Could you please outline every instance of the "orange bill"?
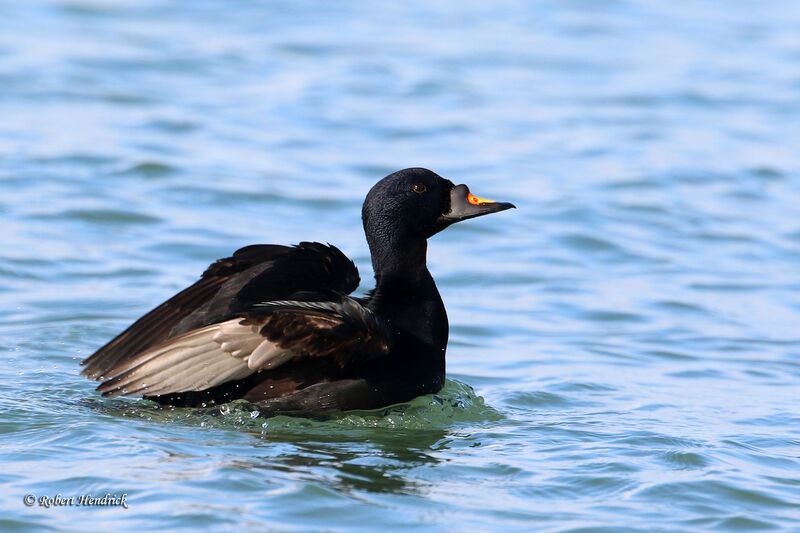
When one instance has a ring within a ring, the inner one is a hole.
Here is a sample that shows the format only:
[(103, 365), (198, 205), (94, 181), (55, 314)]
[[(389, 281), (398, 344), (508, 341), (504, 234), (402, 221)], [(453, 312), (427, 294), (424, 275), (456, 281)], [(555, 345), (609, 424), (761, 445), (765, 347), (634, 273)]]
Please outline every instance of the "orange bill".
[(478, 197), (470, 193), (468, 193), (468, 200), (470, 204), (477, 205), (493, 203), (497, 203), (495, 201)]

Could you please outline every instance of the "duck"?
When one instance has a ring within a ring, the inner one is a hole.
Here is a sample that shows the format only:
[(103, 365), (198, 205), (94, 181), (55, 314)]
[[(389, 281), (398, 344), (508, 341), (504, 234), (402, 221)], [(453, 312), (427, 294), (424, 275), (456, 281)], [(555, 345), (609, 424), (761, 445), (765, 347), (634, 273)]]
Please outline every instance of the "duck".
[(445, 383), (445, 356), (450, 332), (446, 309), (427, 264), (427, 240), (454, 223), (516, 207), (512, 203), (487, 200), (473, 195), (467, 185), (452, 182), (425, 168), (409, 168), (392, 173), (379, 181), (369, 190), (362, 208), (362, 220), (375, 277), (375, 287), (362, 297), (352, 295), (361, 282), (356, 264), (333, 245), (306, 241), (293, 246), (269, 244), (249, 245), (209, 265), (198, 281), (151, 310), (81, 363), (83, 375), (100, 383), (96, 389), (105, 397), (139, 396), (165, 406), (200, 407), (242, 399), (259, 407), (265, 415), (287, 412), (371, 410), (409, 401), (419, 396), (439, 392)]

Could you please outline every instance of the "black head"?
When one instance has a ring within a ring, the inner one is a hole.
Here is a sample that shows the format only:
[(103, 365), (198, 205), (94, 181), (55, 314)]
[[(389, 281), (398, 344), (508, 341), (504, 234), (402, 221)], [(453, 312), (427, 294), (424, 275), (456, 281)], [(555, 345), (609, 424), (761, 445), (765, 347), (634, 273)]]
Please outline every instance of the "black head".
[(369, 191), (362, 209), (362, 216), (365, 230), (369, 241), (371, 233), (375, 236), (380, 235), (385, 240), (426, 239), (455, 222), (516, 207), (512, 204), (481, 199), (471, 194), (466, 185), (457, 185), (429, 170), (422, 168), (408, 168), (394, 173), (381, 180)]

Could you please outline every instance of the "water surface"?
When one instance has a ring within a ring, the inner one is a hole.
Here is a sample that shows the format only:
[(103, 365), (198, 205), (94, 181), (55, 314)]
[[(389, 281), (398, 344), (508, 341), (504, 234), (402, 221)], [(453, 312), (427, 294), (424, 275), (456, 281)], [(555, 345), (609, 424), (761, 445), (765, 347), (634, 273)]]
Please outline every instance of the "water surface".
[[(0, 399), (0, 530), (188, 530), (200, 527), (242, 531), (372, 531), (378, 526), (414, 531), (797, 531), (800, 527), (800, 99), (800, 9), (796, 3), (597, 1), (386, 3), (91, 1), (0, 2), (0, 348), (5, 352)], [(516, 203), (517, 210), (459, 224), (431, 240), (428, 260), (451, 317), (446, 390), (384, 411), (315, 417), (263, 419), (251, 406), (235, 404), (220, 411), (158, 409), (142, 400), (103, 400), (79, 374), (78, 363), (148, 309), (196, 279), (209, 262), (251, 242), (331, 241), (356, 260), (367, 290), (373, 274), (360, 225), (360, 203), (373, 183), (391, 171), (408, 166), (426, 166), (482, 195)], [(127, 493), (128, 508), (25, 507), (22, 497), (98, 495)]]

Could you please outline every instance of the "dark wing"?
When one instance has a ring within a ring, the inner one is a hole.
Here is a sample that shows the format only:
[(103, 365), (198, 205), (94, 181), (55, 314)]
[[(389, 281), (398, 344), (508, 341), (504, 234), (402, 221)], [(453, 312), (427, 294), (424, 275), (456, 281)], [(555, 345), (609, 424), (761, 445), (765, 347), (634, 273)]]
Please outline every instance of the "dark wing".
[(336, 300), (312, 301), (274, 301), (257, 304), (239, 317), (203, 327), (170, 339), (106, 371), (106, 380), (97, 388), (104, 396), (137, 395), (157, 396), (181, 392), (205, 390), (233, 380), (243, 379), (257, 372), (271, 370), (294, 358), (321, 358), (339, 367), (389, 354), (392, 337), (385, 321), (354, 299), (340, 295)]
[(303, 242), (293, 247), (274, 245), (252, 245), (236, 251), (233, 256), (219, 260), (209, 266), (199, 281), (177, 294), (142, 317), (122, 333), (81, 363), (84, 367), (82, 373), (92, 379), (102, 380), (108, 377), (111, 370), (138, 359), (138, 355), (174, 337), (233, 317), (256, 302), (285, 298), (298, 291), (315, 291), (330, 290), (348, 294), (357, 288), (360, 280), (356, 267), (337, 247), (317, 243)]

